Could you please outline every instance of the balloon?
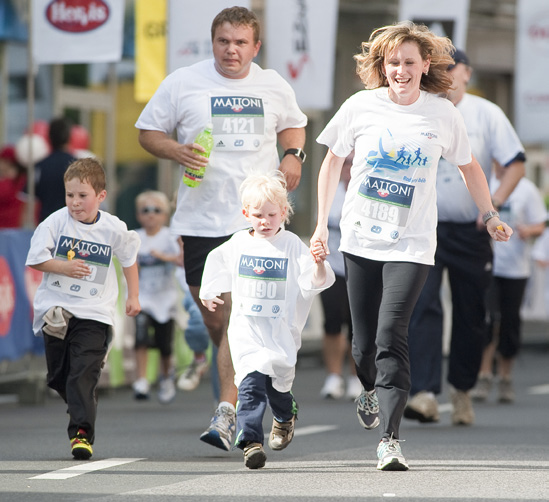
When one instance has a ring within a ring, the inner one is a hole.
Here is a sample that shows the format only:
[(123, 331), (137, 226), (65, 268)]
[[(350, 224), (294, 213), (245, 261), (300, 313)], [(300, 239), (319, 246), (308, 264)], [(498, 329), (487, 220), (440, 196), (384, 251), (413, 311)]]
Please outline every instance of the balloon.
[(24, 134), (17, 142), (15, 146), (15, 154), (19, 163), (26, 167), (30, 165), (29, 159), (30, 161), (29, 150), (31, 144), (32, 146), (32, 163), (35, 164), (48, 156), (51, 150), (50, 146), (42, 136), (38, 134)]
[[(48, 144), (49, 146), (49, 123), (45, 121), (41, 120), (38, 120), (33, 123), (31, 130), (32, 133), (40, 136), (44, 138)], [(28, 135), (29, 131), (27, 128), (26, 135), (27, 133)]]
[(89, 134), (87, 130), (83, 126), (79, 125), (74, 125), (71, 129), (69, 144), (69, 148), (72, 150), (85, 150), (89, 149)]

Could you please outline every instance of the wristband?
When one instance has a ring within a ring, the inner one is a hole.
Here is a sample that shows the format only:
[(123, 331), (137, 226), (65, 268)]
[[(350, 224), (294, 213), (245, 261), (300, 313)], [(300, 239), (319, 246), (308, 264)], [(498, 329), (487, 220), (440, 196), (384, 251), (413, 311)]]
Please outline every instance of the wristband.
[(486, 225), (489, 220), (495, 217), (498, 217), (499, 219), (499, 214), (498, 212), (493, 210), (489, 210), (483, 215), (482, 219), (484, 224)]

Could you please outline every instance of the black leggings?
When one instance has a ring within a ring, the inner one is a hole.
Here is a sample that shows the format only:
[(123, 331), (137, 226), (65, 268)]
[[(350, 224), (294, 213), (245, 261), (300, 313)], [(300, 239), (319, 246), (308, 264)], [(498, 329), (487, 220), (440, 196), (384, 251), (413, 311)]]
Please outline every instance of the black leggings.
[(366, 390), (376, 389), (380, 407), (381, 437), (399, 437), (399, 427), (410, 388), (410, 370), (407, 339), (409, 320), (427, 276), (430, 266), (411, 262), (384, 262), (371, 260), (344, 253), (348, 293), (353, 326), (353, 336), (352, 351), (357, 368), (358, 376)]

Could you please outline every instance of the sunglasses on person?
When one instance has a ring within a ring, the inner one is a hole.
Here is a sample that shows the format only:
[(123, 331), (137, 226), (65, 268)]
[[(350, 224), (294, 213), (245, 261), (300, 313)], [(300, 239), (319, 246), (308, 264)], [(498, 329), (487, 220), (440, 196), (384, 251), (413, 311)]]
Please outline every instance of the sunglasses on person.
[(160, 214), (164, 212), (161, 208), (153, 206), (147, 206), (140, 209), (140, 211), (141, 214), (147, 214), (151, 213)]

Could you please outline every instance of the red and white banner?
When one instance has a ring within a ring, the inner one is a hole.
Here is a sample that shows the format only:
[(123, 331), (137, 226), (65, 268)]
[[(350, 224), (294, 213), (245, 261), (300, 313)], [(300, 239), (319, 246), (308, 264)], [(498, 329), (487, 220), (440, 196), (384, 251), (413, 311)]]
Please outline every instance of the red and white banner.
[(122, 53), (124, 8), (124, 0), (32, 0), (32, 53), (35, 63), (42, 64), (57, 64), (111, 62), (120, 61)]
[(399, 21), (409, 20), (419, 24), (425, 24), (432, 31), (440, 36), (446, 36), (451, 39), (455, 47), (466, 51), (467, 34), (469, 11), (469, 0), (400, 0)]
[(549, 63), (549, 3), (545, 0), (519, 0), (517, 4), (517, 30), (516, 34), (517, 48), (515, 70), (515, 125), (520, 138), (525, 143), (549, 143), (549, 129), (547, 125), (549, 118), (549, 86), (547, 82)]
[(324, 110), (332, 108), (338, 10), (338, 0), (266, 0), (265, 20), (266, 28), (265, 48), (266, 52), (266, 62), (265, 67), (274, 69), (291, 84), (296, 93), (298, 103), (303, 110)]
[[(211, 38), (211, 24), (216, 15), (225, 8), (235, 6), (235, 0), (169, 0), (168, 9), (168, 74), (179, 68), (189, 66), (197, 62), (213, 57)], [(250, 9), (250, 0), (242, 0), (237, 2), (238, 6)]]

